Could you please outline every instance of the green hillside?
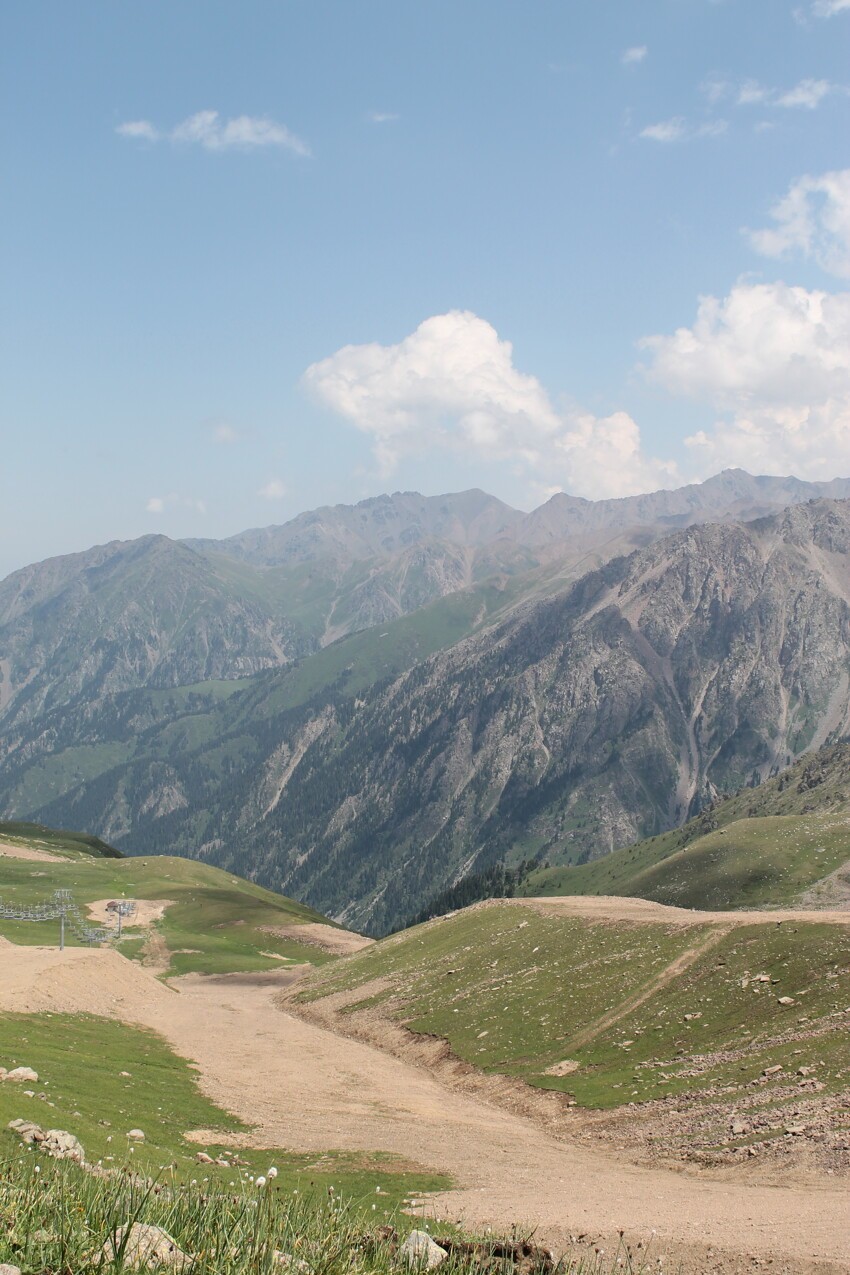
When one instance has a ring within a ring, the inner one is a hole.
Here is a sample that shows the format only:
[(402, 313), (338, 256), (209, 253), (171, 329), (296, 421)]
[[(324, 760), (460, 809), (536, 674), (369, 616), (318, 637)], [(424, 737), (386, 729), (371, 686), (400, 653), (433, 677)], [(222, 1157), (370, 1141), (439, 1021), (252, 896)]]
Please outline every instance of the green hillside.
[[(522, 896), (599, 895), (635, 896), (677, 906), (724, 910), (745, 907), (766, 907), (791, 904), (850, 862), (850, 745), (841, 744), (818, 751), (758, 788), (748, 789), (702, 813), (682, 827), (646, 840), (581, 866), (541, 868), (531, 872), (517, 889)], [(820, 892), (824, 905), (839, 897), (825, 887)], [(850, 880), (844, 888), (850, 897)]]
[(18, 843), (25, 846), (34, 845), (62, 854), (69, 851), (77, 851), (97, 857), (119, 859), (124, 857), (122, 852), (109, 845), (97, 837), (72, 831), (47, 828), (40, 824), (25, 822), (0, 822), (0, 842)]
[[(94, 838), (7, 823), (0, 827), (0, 901), (18, 907), (48, 902), (56, 889), (68, 889), (81, 910), (97, 901), (121, 899), (168, 902), (159, 918), (150, 923), (129, 917), (118, 949), (129, 957), (142, 959), (170, 976), (194, 971), (213, 973), (267, 970), (304, 962), (320, 965), (330, 957), (316, 946), (273, 932), (308, 922), (325, 922), (325, 918), (311, 909), (233, 875), (200, 862), (167, 856), (144, 858), (111, 857), (118, 853)], [(44, 945), (58, 941), (58, 921), (30, 922), (0, 917), (0, 935), (18, 944)], [(40, 857), (14, 858), (14, 850)], [(77, 942), (69, 931), (67, 942)]]

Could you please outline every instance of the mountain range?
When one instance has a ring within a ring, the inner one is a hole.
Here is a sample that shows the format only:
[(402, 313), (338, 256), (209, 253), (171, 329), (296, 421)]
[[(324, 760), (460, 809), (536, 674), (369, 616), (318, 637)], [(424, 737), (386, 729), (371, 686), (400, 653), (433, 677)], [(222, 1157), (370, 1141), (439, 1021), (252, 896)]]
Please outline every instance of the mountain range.
[(580, 863), (683, 822), (716, 797), (773, 775), (805, 751), (847, 732), (850, 691), (850, 481), (813, 484), (728, 471), (701, 485), (616, 501), (586, 502), (560, 494), (528, 515), (478, 491), (432, 498), (406, 493), (315, 511), (286, 524), (216, 541), (175, 542), (156, 535), (26, 567), (0, 583), (0, 809), (4, 816), (86, 828), (131, 852), (180, 851), (238, 870), (357, 926), (384, 933), (457, 878), (497, 862)]

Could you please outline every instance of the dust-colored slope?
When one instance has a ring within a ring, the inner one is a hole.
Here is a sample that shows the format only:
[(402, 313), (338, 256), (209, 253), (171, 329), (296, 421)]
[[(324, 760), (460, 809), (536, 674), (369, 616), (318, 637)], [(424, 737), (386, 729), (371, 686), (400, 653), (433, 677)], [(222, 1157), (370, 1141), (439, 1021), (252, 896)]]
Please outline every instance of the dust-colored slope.
[[(532, 906), (544, 913), (556, 915), (572, 915), (594, 920), (608, 920), (612, 922), (631, 922), (660, 923), (689, 926), (717, 923), (727, 929), (755, 924), (776, 925), (786, 922), (849, 925), (850, 916), (846, 910), (801, 910), (786, 909), (727, 911), (714, 912), (680, 908), (633, 897), (609, 896), (542, 896), (497, 901), (498, 905)], [(493, 906), (488, 902), (477, 906)]]
[(428, 1072), (275, 1009), (273, 1001), (283, 982), (273, 974), (183, 978), (176, 995), (113, 953), (4, 948), (0, 966), (0, 1008), (53, 1008), (61, 994), (63, 1005), (144, 1023), (160, 1031), (179, 1053), (198, 1062), (202, 1087), (212, 1098), (256, 1124), (256, 1142), (307, 1150), (338, 1148), (385, 1150), (452, 1174), (459, 1186), (434, 1202), (441, 1216), (464, 1216), (472, 1225), (538, 1224), (540, 1235), (564, 1248), (571, 1234), (588, 1233), (609, 1245), (620, 1227), (635, 1237), (657, 1229), (659, 1249), (689, 1272), (732, 1272), (743, 1268), (742, 1253), (789, 1275), (846, 1270), (850, 1261), (850, 1235), (846, 1191), (837, 1189), (774, 1188), (704, 1180), (619, 1163), (616, 1158), (566, 1139), (557, 1140), (521, 1118), (443, 1087)]

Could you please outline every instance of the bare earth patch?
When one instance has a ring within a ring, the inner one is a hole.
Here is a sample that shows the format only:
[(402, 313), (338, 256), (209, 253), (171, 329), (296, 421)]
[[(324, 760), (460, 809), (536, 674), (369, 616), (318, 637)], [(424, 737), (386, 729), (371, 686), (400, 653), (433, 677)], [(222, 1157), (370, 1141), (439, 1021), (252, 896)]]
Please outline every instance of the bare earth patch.
[(574, 1060), (566, 1059), (546, 1069), (545, 1074), (555, 1077), (562, 1077), (571, 1074), (580, 1069), (581, 1064)]
[(16, 845), (12, 843), (2, 842), (0, 846), (0, 857), (24, 860), (55, 863), (64, 857), (60, 854), (38, 849), (33, 847)]
[[(165, 899), (157, 900), (132, 900), (135, 904), (134, 913), (122, 919), (122, 928), (148, 928), (160, 920), (163, 916), (167, 907), (172, 906), (174, 901)], [(98, 924), (108, 926), (114, 925), (116, 918), (115, 913), (107, 911), (107, 905), (112, 901), (129, 901), (117, 899), (103, 899), (87, 904), (86, 909), (91, 920)]]
[(670, 906), (638, 898), (615, 896), (544, 896), (538, 897), (503, 899), (476, 904), (475, 907), (502, 906), (530, 906), (545, 915), (573, 915), (590, 919), (687, 926), (702, 925), (712, 922), (734, 927), (757, 924), (774, 925), (786, 922), (799, 923), (817, 923), (832, 922), (846, 925), (849, 912), (844, 908), (827, 908), (815, 910), (791, 909), (773, 909), (741, 911), (701, 911)]
[(286, 939), (316, 947), (326, 952), (336, 955), (346, 955), (359, 951), (374, 943), (373, 939), (345, 930), (317, 922), (305, 922), (276, 927), (268, 926), (261, 927), (262, 931)]
[(729, 1182), (627, 1163), (615, 1149), (589, 1145), (566, 1127), (554, 1134), (535, 1121), (477, 1094), (452, 1088), (428, 1059), (405, 1060), (276, 1007), (281, 991), (298, 977), (296, 970), (212, 977), (192, 975), (176, 980), (173, 991), (112, 950), (4, 948), (0, 966), (0, 1009), (94, 1012), (157, 1029), (181, 1056), (197, 1061), (200, 1086), (211, 1098), (253, 1125), (253, 1143), (319, 1154), (325, 1151), (387, 1152), (452, 1176), (457, 1186), (428, 1203), (442, 1219), (464, 1218), (471, 1227), (508, 1228), (512, 1223), (536, 1225), (539, 1240), (578, 1254), (594, 1243), (616, 1250), (618, 1228), (644, 1240), (656, 1228), (653, 1250), (667, 1268), (693, 1275), (726, 1275), (767, 1264), (775, 1275), (832, 1275), (847, 1270), (850, 1256), (845, 1187), (827, 1179), (814, 1188), (794, 1181), (777, 1188), (739, 1179)]

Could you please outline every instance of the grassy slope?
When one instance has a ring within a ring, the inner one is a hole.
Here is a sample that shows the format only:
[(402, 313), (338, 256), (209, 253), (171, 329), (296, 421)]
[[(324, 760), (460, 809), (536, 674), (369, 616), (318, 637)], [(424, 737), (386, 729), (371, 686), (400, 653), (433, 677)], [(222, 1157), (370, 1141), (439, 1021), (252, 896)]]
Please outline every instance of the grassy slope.
[[(75, 847), (74, 834), (24, 835), (1, 835), (1, 840), (57, 854), (51, 862), (0, 857), (0, 899), (25, 906), (48, 899), (57, 888), (70, 888), (78, 905), (108, 898), (159, 899), (173, 900), (156, 930), (171, 956), (169, 973), (250, 971), (276, 968), (287, 962), (320, 964), (329, 958), (317, 948), (269, 933), (263, 928), (326, 920), (309, 908), (227, 873), (196, 861), (165, 857), (111, 859)], [(0, 934), (17, 943), (38, 945), (56, 940), (56, 922), (30, 923), (0, 918)], [(121, 949), (130, 958), (140, 955), (143, 941), (130, 920)]]
[[(14, 1118), (31, 1119), (46, 1128), (66, 1128), (82, 1141), (88, 1161), (121, 1166), (129, 1162), (145, 1173), (154, 1174), (171, 1165), (181, 1181), (201, 1174), (226, 1182), (238, 1175), (231, 1169), (196, 1164), (195, 1155), (202, 1146), (185, 1140), (184, 1133), (195, 1128), (221, 1131), (222, 1142), (203, 1143), (203, 1149), (215, 1157), (221, 1155), (228, 1136), (249, 1131), (245, 1125), (202, 1095), (189, 1063), (175, 1054), (153, 1033), (91, 1016), (2, 1014), (0, 1018), (0, 1063), (5, 1066), (28, 1065), (39, 1073), (37, 1084), (0, 1083), (0, 1153), (11, 1151), (20, 1141), (6, 1126)], [(241, 1173), (264, 1173), (271, 1162), (278, 1166), (280, 1186), (307, 1190), (312, 1183), (374, 1200), (376, 1184), (382, 1187), (382, 1207), (400, 1202), (407, 1193), (438, 1189), (444, 1182), (431, 1174), (398, 1173), (390, 1156), (331, 1153), (322, 1157), (298, 1155), (276, 1149), (247, 1149), (237, 1152), (247, 1163)], [(130, 1144), (126, 1136), (132, 1128), (141, 1128), (146, 1135), (144, 1143)], [(26, 1097), (25, 1089), (35, 1090), (35, 1097)]]
[(97, 857), (119, 859), (124, 857), (122, 853), (99, 838), (91, 835), (68, 830), (52, 829), (39, 824), (24, 822), (0, 822), (0, 842), (4, 841), (25, 846), (32, 845), (51, 850), (61, 855), (67, 852), (81, 852)]
[(845, 744), (824, 749), (804, 759), (772, 781), (728, 799), (682, 827), (577, 867), (542, 868), (531, 873), (517, 892), (526, 895), (631, 895), (685, 907), (724, 909), (783, 905), (795, 901), (802, 893), (850, 860), (850, 746)]
[[(722, 1084), (745, 1085), (770, 1065), (816, 1065), (818, 1078), (834, 1091), (850, 1080), (850, 1051), (845, 1018), (830, 1019), (850, 1002), (847, 929), (835, 925), (749, 926), (726, 933), (721, 927), (593, 922), (573, 916), (543, 916), (531, 907), (491, 903), (406, 931), (311, 976), (300, 998), (311, 1001), (336, 991), (355, 993), (375, 979), (387, 980), (382, 991), (364, 997), (373, 1008), (393, 999), (386, 1011), (416, 1031), (446, 1038), (457, 1055), (483, 1070), (515, 1076), (537, 1086), (568, 1091), (584, 1107), (603, 1108)], [(669, 975), (671, 962), (703, 944), (705, 948), (683, 972)], [(579, 1068), (563, 1078), (546, 1075), (547, 1069), (565, 1060), (577, 1061)], [(759, 972), (770, 975), (771, 983), (744, 981)], [(648, 992), (647, 1000), (630, 1012), (633, 998)], [(780, 995), (792, 997), (794, 1006), (779, 1005)]]

